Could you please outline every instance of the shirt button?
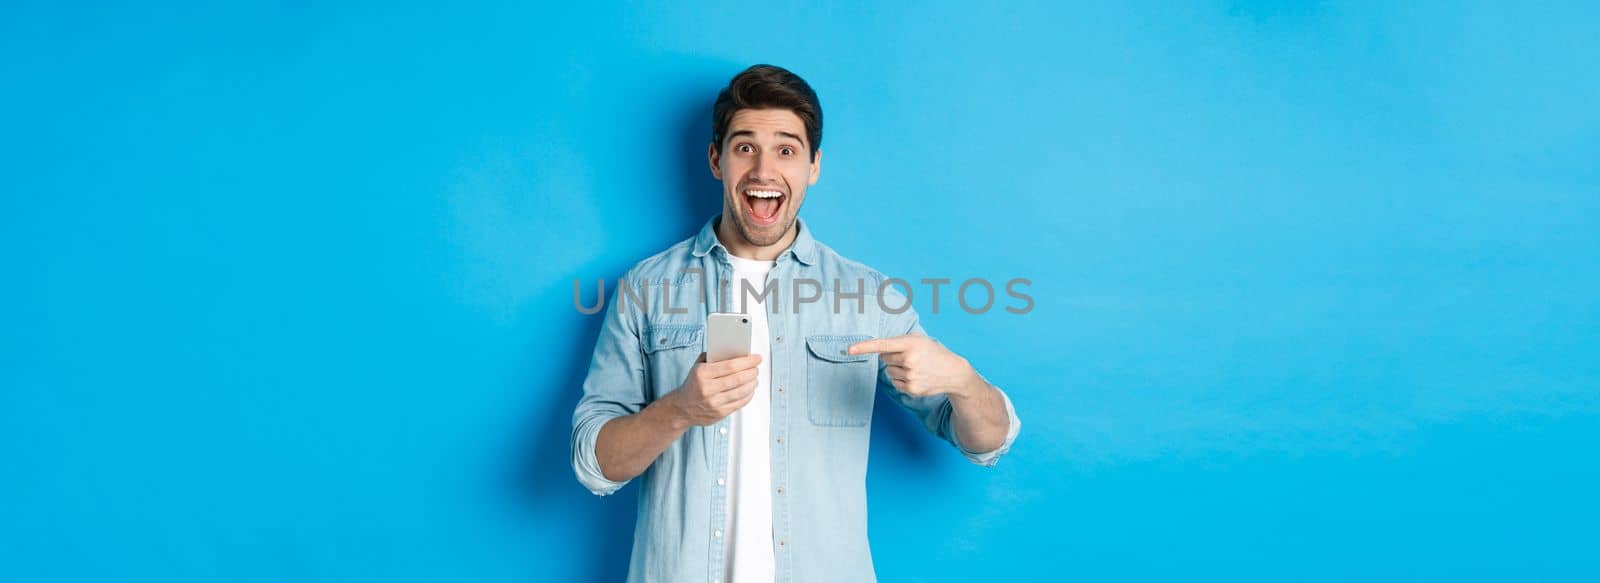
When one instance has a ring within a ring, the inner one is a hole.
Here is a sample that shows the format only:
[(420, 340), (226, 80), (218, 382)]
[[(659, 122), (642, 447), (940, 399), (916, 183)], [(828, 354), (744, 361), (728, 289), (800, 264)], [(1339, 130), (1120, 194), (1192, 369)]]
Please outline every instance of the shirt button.
[(780, 539), (778, 545), (779, 543), (780, 548), (785, 547), (786, 547), (786, 539)]
[(664, 338), (659, 340), (658, 344), (663, 345), (667, 344), (667, 339)]
[(779, 393), (783, 393), (784, 391), (783, 387), (779, 386), (781, 387), (776, 388)]
[(719, 529), (714, 532), (714, 536), (719, 538), (722, 537), (722, 530)]
[(721, 486), (726, 484), (725, 483), (725, 479), (719, 477), (716, 481), (717, 485)]
[(780, 444), (784, 441), (782, 437), (778, 437), (777, 439), (776, 437), (776, 442)]
[(719, 429), (719, 433), (722, 434), (727, 434), (728, 430), (726, 427), (722, 427), (720, 428)]
[(784, 494), (785, 490), (784, 488), (780, 486), (781, 487), (777, 487), (776, 491), (779, 495)]
[(783, 339), (784, 338), (780, 335), (779, 335), (775, 337), (775, 342), (777, 343), (781, 343)]

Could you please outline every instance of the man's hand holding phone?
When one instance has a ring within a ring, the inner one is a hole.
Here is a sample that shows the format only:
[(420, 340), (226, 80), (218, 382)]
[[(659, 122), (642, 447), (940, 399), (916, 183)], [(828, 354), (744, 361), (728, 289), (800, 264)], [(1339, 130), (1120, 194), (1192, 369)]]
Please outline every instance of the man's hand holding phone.
[(751, 401), (758, 383), (758, 366), (762, 356), (755, 354), (710, 363), (706, 362), (706, 355), (702, 353), (681, 386), (662, 398), (669, 403), (677, 418), (694, 426), (711, 425), (730, 415)]

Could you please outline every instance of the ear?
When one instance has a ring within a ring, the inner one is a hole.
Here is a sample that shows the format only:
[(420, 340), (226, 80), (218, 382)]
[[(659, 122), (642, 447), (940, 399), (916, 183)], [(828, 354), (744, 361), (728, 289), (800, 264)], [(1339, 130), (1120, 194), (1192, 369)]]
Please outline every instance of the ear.
[(808, 185), (815, 185), (819, 177), (822, 160), (822, 154), (821, 150), (817, 150), (814, 160), (811, 164), (810, 174), (809, 176)]
[(711, 171), (714, 177), (718, 180), (722, 180), (720, 168), (718, 151), (715, 143), (709, 143), (708, 150), (708, 160)]

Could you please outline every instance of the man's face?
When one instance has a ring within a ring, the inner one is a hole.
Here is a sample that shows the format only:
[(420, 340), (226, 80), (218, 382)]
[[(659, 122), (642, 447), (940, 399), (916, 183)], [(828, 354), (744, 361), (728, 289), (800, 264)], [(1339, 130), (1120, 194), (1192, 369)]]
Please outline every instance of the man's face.
[(736, 112), (731, 118), (720, 155), (714, 144), (708, 153), (712, 172), (724, 185), (724, 218), (731, 217), (738, 233), (751, 245), (765, 247), (779, 243), (793, 226), (808, 186), (816, 182), (820, 168), (820, 151), (813, 162), (803, 121), (788, 109), (744, 109)]

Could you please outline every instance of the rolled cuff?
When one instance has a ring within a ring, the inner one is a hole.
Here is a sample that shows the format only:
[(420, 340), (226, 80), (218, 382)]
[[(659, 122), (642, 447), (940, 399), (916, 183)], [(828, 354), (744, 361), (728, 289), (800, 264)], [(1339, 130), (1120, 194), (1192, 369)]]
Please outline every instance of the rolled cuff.
[(609, 496), (626, 485), (627, 481), (613, 481), (604, 477), (597, 460), (596, 445), (599, 433), (604, 424), (622, 415), (596, 415), (583, 420), (575, 426), (572, 438), (572, 464), (577, 478), (584, 487), (597, 496)]
[(962, 445), (955, 427), (955, 417), (953, 409), (950, 418), (949, 435), (953, 444), (968, 460), (975, 464), (986, 467), (992, 467), (996, 465), (999, 458), (1009, 451), (1020, 430), (1020, 421), (1015, 412), (1013, 404), (1005, 392), (998, 387), (994, 387), (1001, 396), (1006, 408), (1009, 421), (1007, 434), (1002, 444), (994, 450), (986, 452), (975, 452)]

